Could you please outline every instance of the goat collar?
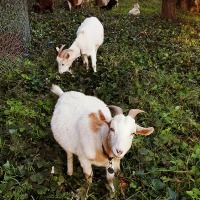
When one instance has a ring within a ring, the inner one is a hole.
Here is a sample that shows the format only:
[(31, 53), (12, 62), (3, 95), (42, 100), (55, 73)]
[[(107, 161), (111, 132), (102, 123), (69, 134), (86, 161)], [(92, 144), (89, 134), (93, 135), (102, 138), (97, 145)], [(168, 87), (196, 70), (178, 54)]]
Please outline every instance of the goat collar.
[(110, 157), (108, 153), (106, 151), (103, 144), (102, 143), (103, 154), (107, 157), (109, 161), (113, 161), (111, 160), (115, 157)]
[(112, 161), (114, 157), (110, 157), (108, 153), (106, 151), (103, 144), (102, 143), (103, 154), (107, 157), (109, 161), (109, 165), (108, 170), (107, 168), (108, 173), (113, 174), (114, 172), (114, 170), (112, 166)]

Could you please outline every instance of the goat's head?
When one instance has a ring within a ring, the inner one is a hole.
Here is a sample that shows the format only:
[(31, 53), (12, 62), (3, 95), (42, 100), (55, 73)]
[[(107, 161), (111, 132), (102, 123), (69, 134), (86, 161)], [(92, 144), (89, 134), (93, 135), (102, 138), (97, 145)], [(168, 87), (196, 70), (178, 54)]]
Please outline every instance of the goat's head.
[(132, 109), (130, 110), (128, 115), (126, 116), (123, 115), (123, 112), (121, 108), (116, 106), (107, 106), (110, 108), (114, 110), (115, 111), (115, 115), (111, 121), (110, 124), (110, 129), (108, 138), (108, 144), (112, 152), (116, 158), (121, 159), (127, 152), (130, 149), (132, 142), (133, 137), (137, 134), (146, 135), (144, 136), (149, 135), (154, 131), (154, 127), (144, 128), (136, 124), (134, 117), (139, 113), (144, 112), (144, 111), (137, 109)]
[(140, 7), (138, 3), (134, 3), (134, 7), (135, 9), (139, 9), (139, 7)]
[(63, 72), (68, 72), (72, 73), (72, 70), (70, 68), (72, 64), (75, 59), (73, 55), (73, 50), (68, 49), (64, 50), (63, 49), (65, 45), (62, 45), (60, 49), (57, 46), (56, 49), (58, 53), (56, 60), (57, 60), (58, 64), (58, 70), (60, 74), (65, 73)]

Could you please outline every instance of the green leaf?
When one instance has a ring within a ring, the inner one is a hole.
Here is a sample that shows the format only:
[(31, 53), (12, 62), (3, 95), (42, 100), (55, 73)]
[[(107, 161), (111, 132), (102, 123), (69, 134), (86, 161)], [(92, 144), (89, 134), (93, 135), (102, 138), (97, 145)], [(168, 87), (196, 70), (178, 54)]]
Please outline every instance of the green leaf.
[(186, 192), (189, 196), (193, 197), (194, 195), (193, 191), (186, 191)]
[(16, 134), (17, 133), (17, 129), (9, 129), (9, 133), (12, 134)]
[(46, 193), (49, 189), (46, 187), (42, 185), (37, 185), (37, 193), (41, 195), (47, 194)]
[(172, 189), (168, 187), (167, 189), (168, 195), (168, 199), (171, 200), (176, 200), (178, 198), (178, 194), (172, 190)]
[(144, 176), (144, 170), (142, 169), (140, 169), (134, 173), (138, 176)]
[(148, 154), (148, 150), (146, 148), (142, 148), (138, 150), (140, 154), (145, 155), (146, 155)]
[(199, 196), (200, 194), (200, 190), (197, 188), (193, 188), (192, 191)]
[(61, 175), (60, 174), (58, 181), (59, 179), (59, 181), (61, 184), (65, 182), (65, 178)]
[(10, 165), (11, 166), (9, 161), (7, 159), (7, 162), (2, 166), (6, 169), (10, 169)]
[(46, 161), (40, 159), (40, 161), (39, 159), (36, 163), (38, 167), (39, 168), (40, 168), (46, 165)]
[(42, 173), (38, 172), (37, 174), (33, 175), (32, 174), (30, 178), (33, 182), (37, 182), (38, 184), (42, 184), (44, 181), (44, 177)]
[(137, 188), (137, 182), (134, 181), (130, 183), (130, 188), (135, 188), (133, 189)]
[(165, 187), (165, 183), (164, 183), (158, 179), (154, 179), (152, 182), (152, 184), (155, 190), (160, 190), (164, 188)]

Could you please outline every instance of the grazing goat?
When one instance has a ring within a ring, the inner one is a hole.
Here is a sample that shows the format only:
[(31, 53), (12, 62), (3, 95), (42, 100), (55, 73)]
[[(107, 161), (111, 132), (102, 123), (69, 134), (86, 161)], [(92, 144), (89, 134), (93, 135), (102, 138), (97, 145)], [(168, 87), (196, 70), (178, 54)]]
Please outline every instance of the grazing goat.
[(133, 7), (134, 8), (130, 10), (129, 13), (129, 14), (136, 15), (140, 14), (139, 5), (138, 3), (135, 3)]
[(41, 12), (39, 11), (45, 12), (45, 10), (50, 10), (51, 13), (55, 12), (54, 11), (54, 0), (36, 0), (35, 4), (32, 6), (33, 10), (36, 12)]
[[(131, 109), (126, 117), (124, 116), (121, 108), (116, 106), (107, 106), (104, 102), (97, 98), (92, 96), (88, 96), (82, 93), (73, 91), (63, 92), (59, 86), (53, 85), (51, 89), (52, 92), (59, 96), (59, 98), (55, 107), (51, 123), (51, 129), (55, 139), (67, 153), (67, 171), (68, 175), (73, 175), (73, 154), (77, 155), (84, 172), (87, 181), (92, 182), (92, 165), (101, 166), (106, 168), (107, 179), (109, 184), (113, 191), (114, 191), (113, 181), (114, 173), (120, 170), (120, 161), (131, 147), (133, 137), (137, 134), (144, 135), (149, 135), (154, 131), (154, 127), (144, 128), (136, 124), (134, 117), (142, 111), (138, 109)], [(112, 118), (109, 108), (113, 109), (116, 115)]]
[(84, 2), (84, 0), (67, 0), (68, 5), (70, 10), (72, 9), (72, 7), (76, 9), (77, 8), (81, 7)]
[(78, 29), (77, 32), (77, 37), (71, 46), (67, 49), (63, 50), (63, 49), (65, 45), (62, 45), (60, 49), (56, 46), (57, 53), (58, 51), (57, 59), (56, 59), (58, 63), (59, 73), (63, 74), (62, 73), (67, 71), (71, 73), (73, 72), (70, 68), (74, 60), (79, 57), (82, 56), (83, 60), (83, 63), (86, 64), (87, 71), (89, 69), (88, 64), (88, 57), (91, 56), (92, 66), (94, 72), (96, 72), (96, 59), (97, 51), (99, 47), (103, 42), (104, 36), (104, 30), (103, 26), (99, 20), (95, 17), (89, 17), (91, 18), (86, 18)]
[(118, 0), (110, 0), (107, 5), (102, 6), (99, 8), (106, 10), (111, 10), (114, 6), (118, 4)]

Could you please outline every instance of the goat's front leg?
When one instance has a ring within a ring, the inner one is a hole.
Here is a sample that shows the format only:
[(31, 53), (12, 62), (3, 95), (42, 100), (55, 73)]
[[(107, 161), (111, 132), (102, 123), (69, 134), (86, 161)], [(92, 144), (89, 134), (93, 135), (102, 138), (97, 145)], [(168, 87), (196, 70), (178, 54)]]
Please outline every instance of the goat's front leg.
[(96, 72), (96, 50), (94, 50), (91, 55), (92, 67), (94, 72)]
[(120, 159), (114, 159), (114, 170), (115, 172), (119, 172), (120, 170)]
[(109, 184), (113, 192), (115, 192), (115, 189), (113, 183), (114, 175), (114, 171), (111, 175), (108, 171), (108, 166), (106, 169), (106, 176)]
[(90, 161), (84, 158), (83, 160), (83, 158), (79, 158), (80, 163), (82, 168), (83, 168), (83, 171), (85, 175), (86, 180), (90, 183), (92, 183), (92, 177), (93, 175), (91, 163)]

